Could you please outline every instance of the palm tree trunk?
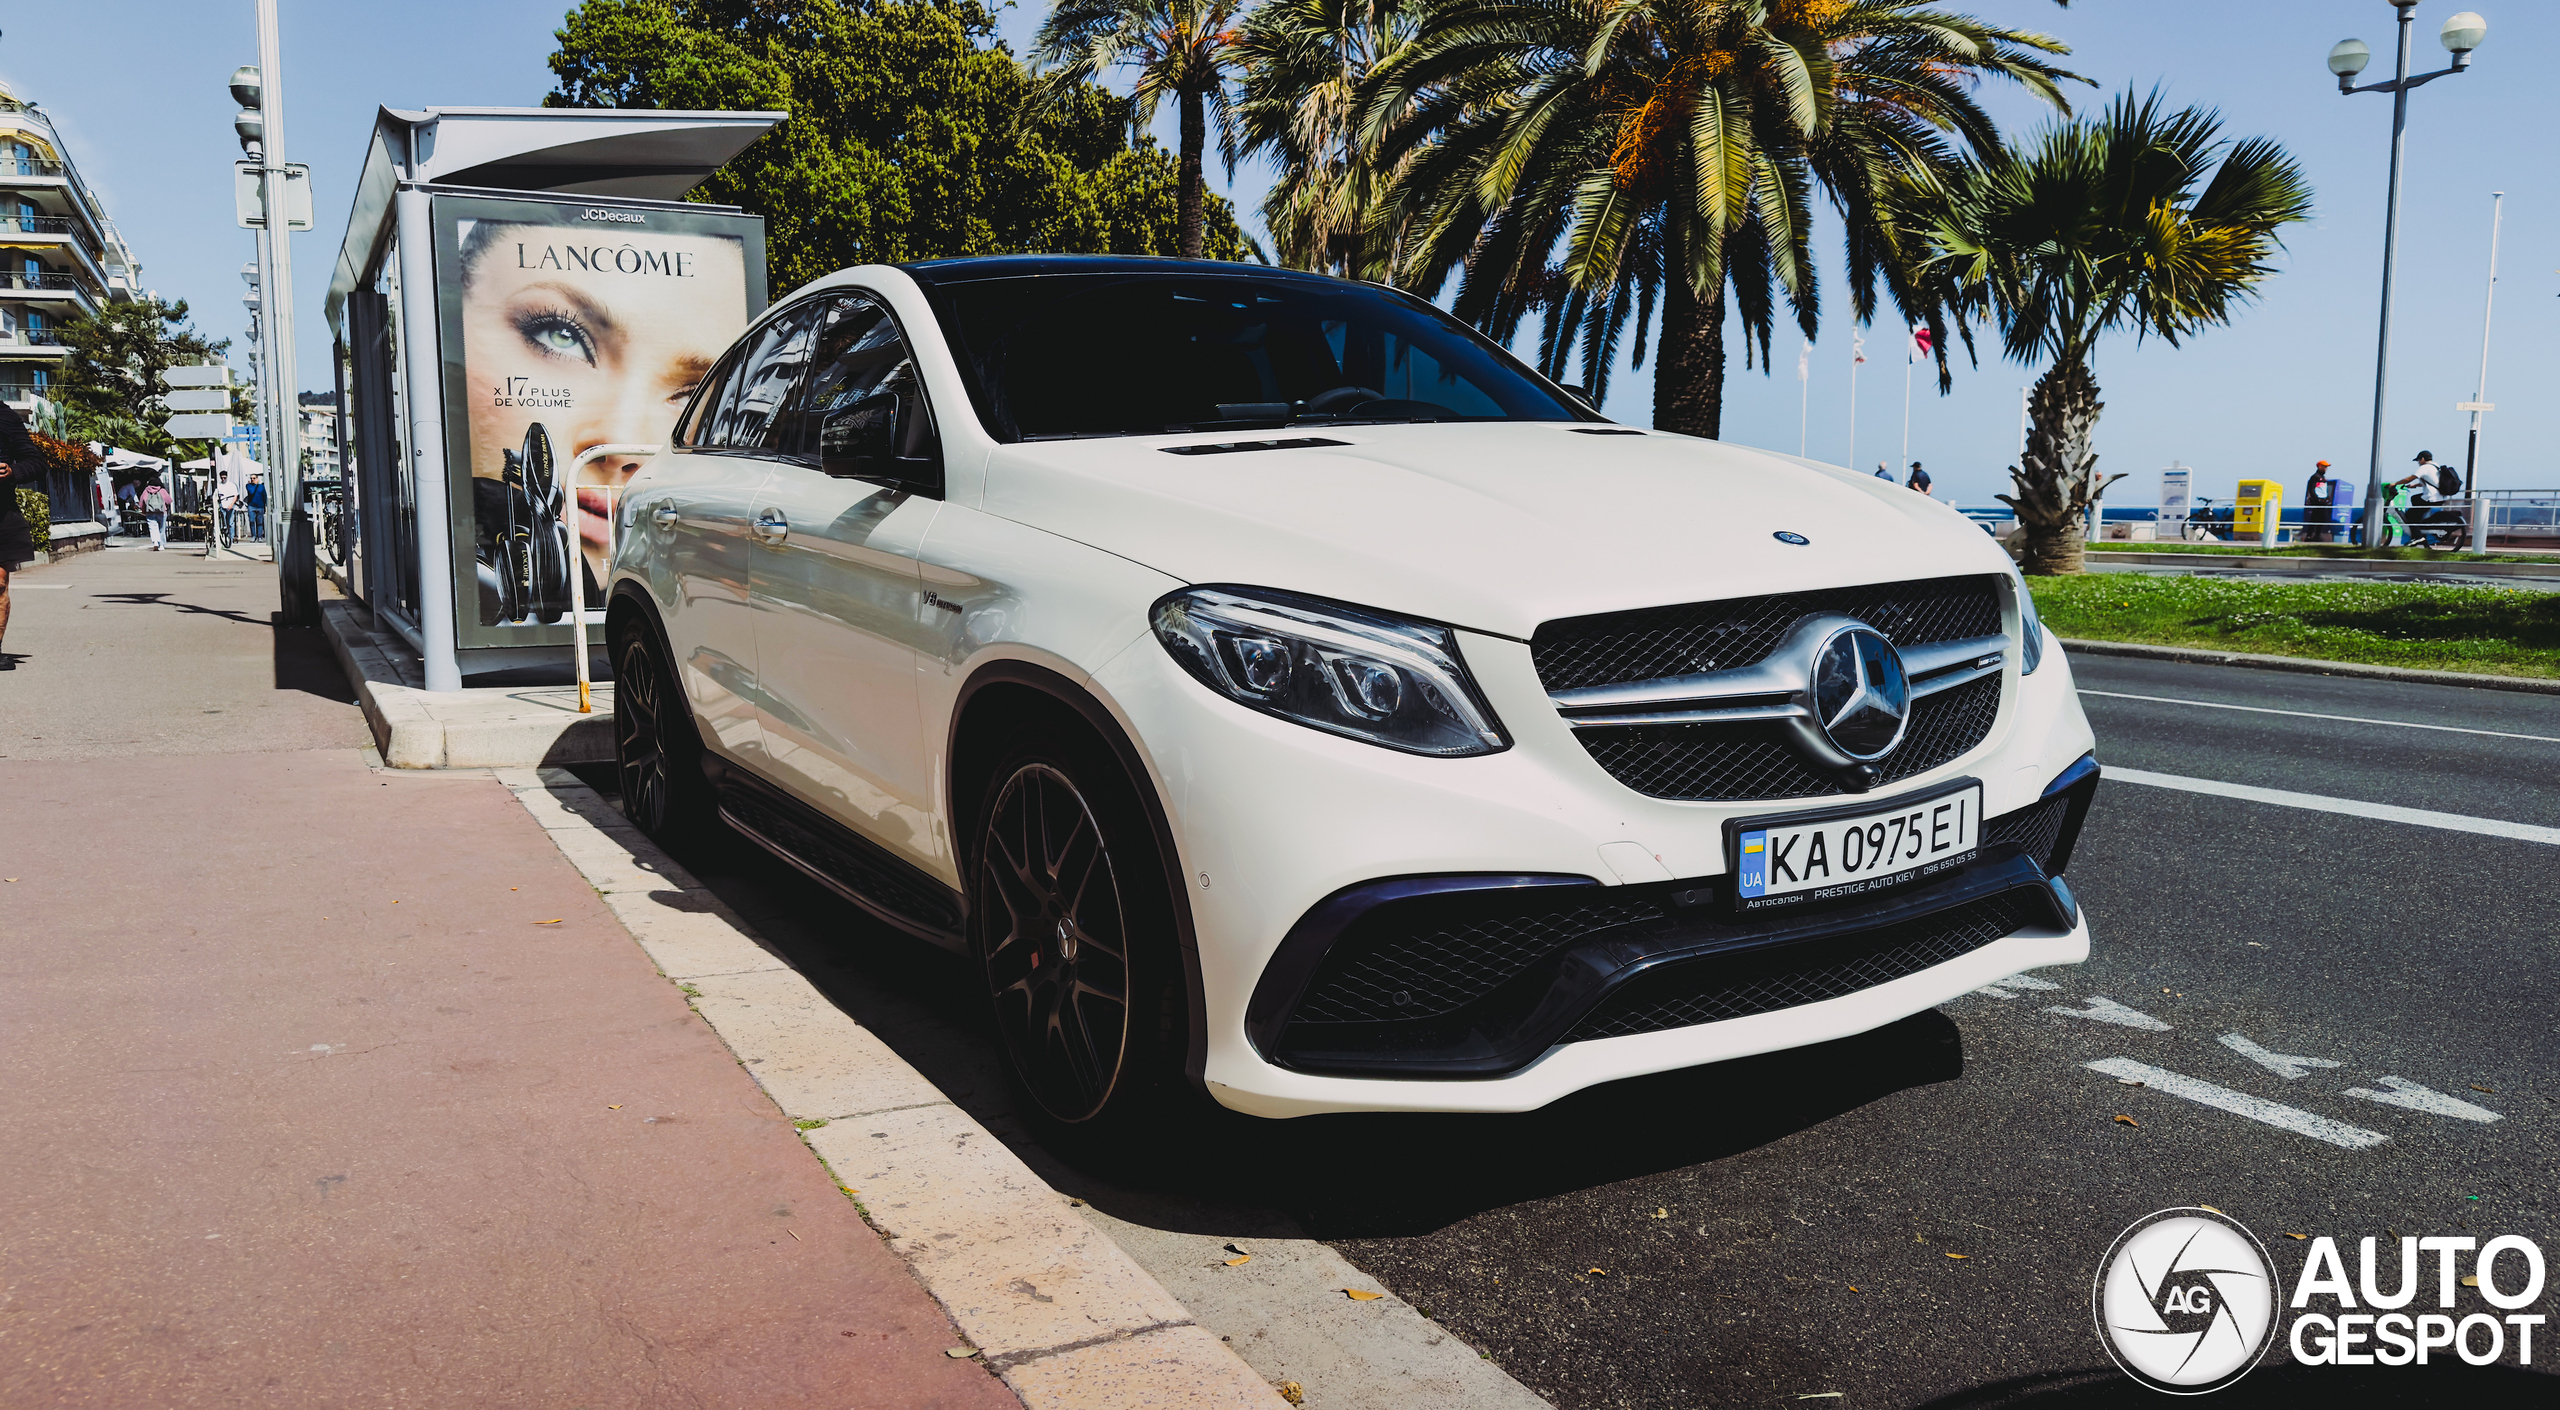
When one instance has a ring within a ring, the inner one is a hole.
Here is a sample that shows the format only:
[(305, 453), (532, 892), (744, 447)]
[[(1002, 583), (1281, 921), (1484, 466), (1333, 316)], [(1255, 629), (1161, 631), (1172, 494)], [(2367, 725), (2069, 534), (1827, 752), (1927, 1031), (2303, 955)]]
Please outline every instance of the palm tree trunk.
[(1203, 160), (1205, 144), (1205, 113), (1202, 93), (1185, 88), (1180, 94), (1180, 132), (1178, 212), (1181, 253), (1185, 258), (1201, 259), (1204, 247), (1204, 193)]
[(1699, 300), (1684, 278), (1666, 280), (1662, 331), (1656, 357), (1653, 425), (1658, 429), (1716, 439), (1720, 433), (1721, 399), (1725, 366), (1722, 330), (1725, 309), (1724, 286), (1720, 280), (1709, 299)]
[(2061, 361), (2038, 380), (2029, 398), (2030, 431), (2025, 455), (2012, 475), (2017, 497), (1999, 496), (2015, 510), (2026, 536), (2021, 570), (2030, 575), (2076, 574), (2085, 570), (2086, 516), (2099, 487), (2095, 471), (2094, 430), (2103, 409), (2098, 386), (2082, 359)]

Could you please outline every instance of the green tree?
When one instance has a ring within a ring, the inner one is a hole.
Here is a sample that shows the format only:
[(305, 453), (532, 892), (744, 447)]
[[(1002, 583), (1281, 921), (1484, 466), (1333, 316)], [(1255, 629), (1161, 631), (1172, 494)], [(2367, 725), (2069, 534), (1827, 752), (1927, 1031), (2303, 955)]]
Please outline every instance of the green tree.
[[(583, 0), (558, 30), (547, 106), (786, 111), (792, 115), (696, 189), (695, 200), (739, 205), (766, 217), (770, 284), (776, 295), (847, 265), (1005, 252), (1168, 253), (1178, 244), (1176, 171), (1160, 146), (1128, 140), (1128, 103), (1088, 84), (1040, 104), (1020, 63), (993, 40), (987, 12), (974, 1), (860, 4), (830, 0)], [(1219, 201), (1208, 217), (1208, 244), (1223, 258), (1243, 249), (1230, 210)]]
[(2169, 111), (2156, 93), (2144, 99), (2121, 95), (2098, 120), (2058, 122), (2019, 147), (1966, 169), (1947, 185), (1909, 192), (1910, 223), (1927, 227), (1929, 282), (1948, 305), (1997, 324), (2006, 356), (2023, 364), (2050, 363), (2029, 395), (2029, 440), (2007, 497), (2025, 532), (2024, 572), (2041, 575), (2082, 571), (2085, 515), (2106, 482), (2097, 476), (2094, 434), (2103, 406), (2091, 363), (2100, 336), (2123, 329), (2173, 345), (2203, 329), (2227, 324), (2270, 274), (2281, 226), (2309, 218), (2313, 195), (2297, 163), (2269, 138), (2223, 141), (2218, 114), (2192, 107)]
[(1912, 246), (1881, 198), (1896, 182), (1954, 170), (1957, 142), (1985, 155), (1998, 150), (1998, 131), (1971, 95), (1984, 78), (2012, 81), (2061, 108), (2064, 73), (2047, 59), (2069, 51), (2056, 39), (1925, 6), (1925, 0), (1432, 0), (1420, 38), (1378, 68), (1361, 119), (1382, 160), (1407, 162), (1386, 217), (1397, 230), (1401, 279), (1430, 293), (1460, 273), (1456, 311), (1508, 342), (1531, 311), (1542, 315), (1541, 364), (1561, 376), (1579, 343), (1585, 384), (1599, 396), (1631, 319), (1639, 367), (1657, 300), (1662, 308), (1653, 413), (1657, 427), (1712, 437), (1720, 431), (1728, 290), (1747, 340), (1765, 361), (1780, 298), (1809, 338), (1818, 326), (1819, 292), (1809, 241), (1815, 187), (1827, 194), (1847, 227), (1847, 262), (1855, 313), (1872, 318), (1879, 279), (1906, 314), (1937, 328), (1938, 316), (1910, 281)]
[(1372, 227), (1394, 169), (1378, 164), (1356, 125), (1363, 89), (1378, 66), (1414, 40), (1421, 8), (1417, 0), (1264, 0), (1246, 20), (1239, 46), (1245, 70), (1234, 114), (1244, 154), (1268, 153), (1280, 168), (1261, 210), (1279, 264), (1383, 281), (1393, 273), (1393, 246)]
[(1032, 58), (1041, 75), (1041, 91), (1053, 100), (1088, 86), (1111, 70), (1124, 67), (1136, 70), (1129, 112), (1133, 128), (1145, 130), (1165, 96), (1177, 101), (1179, 142), (1178, 194), (1179, 248), (1184, 257), (1199, 258), (1208, 252), (1204, 232), (1206, 195), (1203, 163), (1208, 123), (1214, 118), (1229, 172), (1238, 153), (1228, 81), (1242, 66), (1237, 0), (1059, 0), (1034, 41)]
[[(144, 299), (106, 304), (96, 314), (74, 317), (63, 326), (62, 341), (72, 352), (47, 394), (64, 406), (66, 436), (73, 441), (98, 441), (163, 456), (177, 446), (163, 429), (169, 413), (160, 374), (168, 367), (220, 362), (230, 340), (208, 340), (190, 325), (187, 303)], [(246, 392), (234, 389), (232, 414), (239, 420), (255, 419)]]

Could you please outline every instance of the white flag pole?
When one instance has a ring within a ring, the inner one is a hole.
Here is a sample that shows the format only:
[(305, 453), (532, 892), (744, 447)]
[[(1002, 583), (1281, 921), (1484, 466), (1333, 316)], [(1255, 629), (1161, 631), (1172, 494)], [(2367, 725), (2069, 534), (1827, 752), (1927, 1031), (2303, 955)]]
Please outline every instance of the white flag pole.
[(1806, 456), (1809, 430), (1809, 360), (1812, 344), (1807, 340), (1802, 346), (1799, 357), (1800, 405), (1800, 433), (1799, 458)]

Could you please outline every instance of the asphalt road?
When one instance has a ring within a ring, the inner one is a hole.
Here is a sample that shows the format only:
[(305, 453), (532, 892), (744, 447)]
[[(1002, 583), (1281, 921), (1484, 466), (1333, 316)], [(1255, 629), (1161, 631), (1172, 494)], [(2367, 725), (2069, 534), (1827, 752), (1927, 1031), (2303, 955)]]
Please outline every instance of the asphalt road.
[[(1511, 1117), (1325, 1117), (1276, 1124), (1216, 1116), (1108, 1161), (1042, 1149), (1011, 1114), (958, 962), (886, 934), (786, 869), (732, 844), (683, 858), (824, 988), (1060, 1186), (1131, 1224), (1227, 1237), (1317, 1237), (1557, 1406), (2159, 1404), (2111, 1366), (2090, 1325), (2090, 1278), (2116, 1233), (2151, 1210), (2210, 1204), (2257, 1230), (2290, 1287), (2308, 1235), (2367, 1237), (2522, 1234), (2560, 1252), (2560, 976), (2552, 843), (2112, 780), (2103, 785), (2071, 874), (2097, 932), (2091, 962), (2038, 975), (2050, 988), (1978, 993), (1859, 1039), (1589, 1090), (1538, 1113)], [(2109, 768), (2551, 828), (2560, 826), (2560, 697), (2098, 658), (2073, 660)], [(2439, 1352), (2428, 1367), (2303, 1368), (2280, 1349), (2216, 1405), (2290, 1402), (2308, 1393), (2445, 1404), (2555, 1404), (2560, 1348), (2535, 1341), (2535, 1369), (2467, 1367)], [(2224, 1041), (2336, 1064), (2287, 1077)], [(2251, 1097), (2259, 1116), (2238, 1115), (2172, 1090)], [(2151, 1076), (2140, 1088), (2089, 1064)]]

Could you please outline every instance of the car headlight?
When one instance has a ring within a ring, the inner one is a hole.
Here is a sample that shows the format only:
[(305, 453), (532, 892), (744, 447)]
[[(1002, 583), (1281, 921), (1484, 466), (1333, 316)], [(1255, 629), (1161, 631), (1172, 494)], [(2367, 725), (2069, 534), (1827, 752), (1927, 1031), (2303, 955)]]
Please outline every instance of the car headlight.
[(2033, 674), (2040, 666), (2044, 648), (2044, 634), (2032, 592), (2022, 574), (2017, 578), (2022, 633), (2021, 676)]
[(1191, 588), (1171, 594), (1157, 602), (1150, 616), (1155, 633), (1175, 659), (1205, 685), (1241, 705), (1307, 726), (1409, 753), (1446, 757), (1487, 754), (1507, 748), (1509, 741), (1463, 665), (1454, 632), (1442, 626), (1404, 620), (1329, 601), (1262, 589)]

